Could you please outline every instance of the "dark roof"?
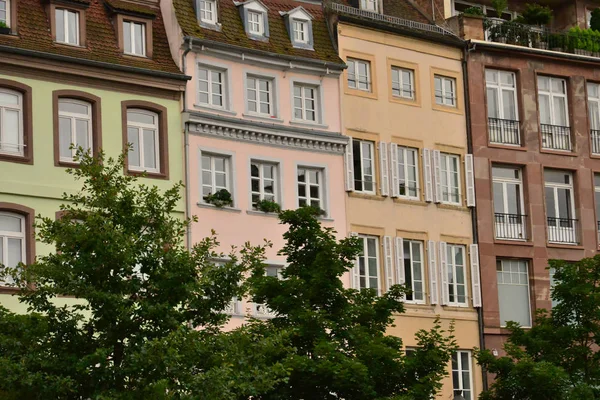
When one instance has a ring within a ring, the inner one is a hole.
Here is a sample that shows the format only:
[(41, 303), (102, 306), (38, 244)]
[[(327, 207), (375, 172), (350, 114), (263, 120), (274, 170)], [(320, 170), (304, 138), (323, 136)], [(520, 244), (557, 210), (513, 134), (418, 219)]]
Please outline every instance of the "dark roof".
[[(208, 40), (255, 50), (340, 64), (344, 63), (339, 57), (329, 34), (321, 4), (316, 4), (291, 0), (261, 0), (268, 9), (269, 27), (269, 41), (259, 41), (248, 38), (243, 25), (238, 7), (234, 5), (233, 0), (218, 0), (219, 21), (222, 29), (219, 31), (199, 26), (194, 9), (193, 0), (173, 0), (178, 21), (185, 36)], [(313, 16), (312, 24), (313, 30), (314, 50), (293, 48), (285, 23), (284, 17), (280, 15), (280, 11), (287, 12), (301, 5), (305, 10)]]
[[(153, 54), (152, 59), (141, 58), (123, 55), (117, 45), (117, 34), (112, 22), (111, 13), (104, 0), (91, 0), (86, 11), (86, 32), (87, 40), (86, 47), (74, 47), (54, 43), (51, 36), (49, 20), (43, 0), (18, 0), (18, 36), (0, 35), (0, 46), (5, 46), (86, 60), (118, 65), (124, 67), (134, 67), (140, 69), (170, 73), (182, 75), (172, 58), (160, 11), (149, 7), (146, 12), (152, 20), (153, 34)], [(119, 6), (123, 6), (123, 1), (109, 0)], [(138, 11), (142, 6), (134, 6)]]

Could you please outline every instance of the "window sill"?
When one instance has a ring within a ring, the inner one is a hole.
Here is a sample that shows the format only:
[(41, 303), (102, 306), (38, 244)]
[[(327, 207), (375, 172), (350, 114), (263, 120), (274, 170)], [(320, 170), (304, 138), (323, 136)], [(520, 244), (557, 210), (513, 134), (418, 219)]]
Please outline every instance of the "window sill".
[(437, 203), (438, 207), (438, 208), (443, 209), (468, 212), (471, 210), (469, 208), (461, 205), (444, 203)]
[(254, 119), (269, 121), (273, 122), (282, 123), (284, 122), (283, 119), (273, 116), (271, 117), (263, 115), (250, 113), (243, 113), (242, 116), (247, 118)]
[(211, 111), (219, 113), (233, 115), (237, 115), (237, 112), (231, 110), (215, 107), (210, 106), (208, 105), (194, 104), (194, 107), (197, 108), (204, 110)]
[(405, 105), (416, 107), (421, 107), (421, 103), (415, 99), (410, 99), (396, 96), (390, 93), (389, 102)]
[(248, 210), (245, 212), (249, 215), (264, 216), (274, 218), (278, 218), (278, 214), (277, 213), (269, 212), (266, 213), (262, 211), (251, 209), (253, 210)]
[(504, 144), (498, 143), (488, 142), (488, 147), (491, 148), (503, 149), (510, 150), (523, 151), (527, 151), (527, 148), (523, 147), (522, 145), (518, 145)]
[(33, 161), (31, 157), (27, 157), (23, 155), (15, 155), (7, 153), (1, 153), (0, 151), (0, 161), (9, 162), (19, 163), (32, 165)]
[(168, 179), (168, 177), (166, 174), (159, 172), (151, 172), (135, 170), (128, 169), (127, 171), (126, 171), (128, 175), (146, 178), (161, 179)]
[(577, 156), (577, 153), (573, 150), (558, 150), (545, 148), (541, 147), (543, 148), (540, 148), (540, 153), (544, 153), (549, 154), (564, 156), (575, 157)]
[(416, 199), (413, 199), (398, 197), (394, 198), (393, 199), (394, 203), (398, 204), (402, 204), (420, 206), (427, 206), (429, 203)]
[(316, 128), (327, 129), (328, 125), (318, 123), (314, 123), (307, 121), (296, 120), (292, 120), (291, 122), (290, 120), (290, 125), (295, 126), (297, 126), (309, 128)]
[(505, 245), (527, 246), (532, 246), (535, 244), (529, 240), (514, 240), (498, 239), (494, 238), (494, 244)]
[(146, 55), (140, 55), (128, 53), (123, 52), (125, 53), (122, 54), (126, 57), (130, 57), (133, 59), (139, 60), (140, 59), (150, 60), (150, 58)]
[(372, 91), (373, 90), (369, 91), (364, 90), (351, 88), (347, 86), (347, 82), (345, 82), (345, 88), (344, 93), (348, 95), (352, 95), (356, 96), (361, 97), (377, 100), (378, 97), (376, 92)]
[(55, 162), (55, 166), (59, 167), (72, 168), (78, 168), (80, 167), (80, 163), (73, 161), (72, 161), (59, 160)]
[(204, 203), (198, 202), (197, 205), (198, 207), (203, 208), (211, 209), (221, 211), (237, 213), (241, 213), (241, 209), (236, 208), (232, 207), (217, 207), (211, 204)]
[(548, 248), (555, 248), (568, 249), (583, 250), (586, 248), (583, 246), (578, 244), (558, 243), (552, 243), (548, 242), (547, 245)]
[(440, 105), (435, 103), (432, 105), (432, 109), (436, 111), (446, 112), (456, 114), (461, 114), (462, 116), (463, 112), (462, 109), (455, 106)]
[(351, 197), (355, 198), (371, 200), (380, 201), (385, 201), (386, 197), (375, 194), (364, 193), (362, 192), (358, 192), (352, 191), (354, 192), (348, 192), (348, 196)]
[(74, 49), (87, 50), (87, 47), (79, 44), (74, 44), (59, 42), (55, 41), (54, 44), (59, 46), (71, 49)]
[(327, 222), (333, 222), (334, 220), (333, 218), (327, 217), (318, 217), (316, 218), (320, 221)]
[(217, 22), (212, 22), (198, 21), (199, 26), (206, 29), (210, 29), (219, 32), (221, 32), (222, 28), (222, 24)]
[(16, 294), (18, 293), (20, 289), (17, 287), (5, 286), (2, 284), (0, 284), (0, 294)]
[(292, 46), (293, 48), (298, 49), (312, 51), (314, 51), (314, 48), (312, 44), (310, 43), (293, 43)]

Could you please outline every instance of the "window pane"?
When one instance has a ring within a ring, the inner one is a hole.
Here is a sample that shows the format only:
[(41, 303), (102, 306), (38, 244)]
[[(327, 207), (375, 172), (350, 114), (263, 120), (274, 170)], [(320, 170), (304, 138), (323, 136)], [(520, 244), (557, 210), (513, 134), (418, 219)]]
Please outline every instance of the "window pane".
[(566, 99), (562, 97), (554, 97), (554, 113), (555, 121), (554, 125), (564, 126), (568, 125), (567, 121), (566, 110)]
[(135, 53), (138, 54), (144, 54), (144, 46), (143, 25), (141, 24), (136, 23), (132, 25), (134, 26), (135, 49)]
[(78, 13), (74, 12), (69, 12), (67, 13), (68, 19), (68, 43), (73, 44), (78, 44), (78, 30), (77, 32), (78, 24), (77, 22), (78, 18)]
[(497, 95), (497, 89), (495, 88), (487, 88), (487, 97), (488, 117), (491, 118), (500, 118), (499, 113)]
[(57, 9), (55, 12), (56, 40), (56, 41), (61, 42), (65, 42), (64, 20), (64, 10)]
[(516, 120), (516, 109), (514, 93), (513, 91), (504, 90), (502, 91), (503, 101), (503, 114), (504, 112), (503, 118), (510, 120)]
[(20, 152), (23, 150), (19, 145), (23, 143), (22, 142), (20, 133), (21, 115), (19, 111), (4, 109), (4, 121), (0, 121), (2, 124), (2, 142), (4, 142), (4, 149), (9, 151)]
[(20, 104), (19, 98), (20, 100), (20, 96), (16, 94), (0, 91), (0, 104), (13, 105), (19, 106), (18, 105)]
[(134, 128), (128, 128), (128, 142), (133, 146), (130, 150), (128, 155), (128, 159), (129, 165), (134, 166), (140, 166), (140, 157), (139, 144), (138, 129)]
[(157, 167), (156, 156), (156, 150), (155, 131), (143, 129), (143, 134), (144, 159), (144, 167), (149, 168), (153, 168), (153, 169)]
[(124, 22), (123, 25), (123, 33), (124, 47), (124, 51), (127, 53), (132, 53), (131, 32), (131, 23), (129, 22)]
[(15, 267), (19, 263), (23, 261), (22, 254), (22, 239), (8, 238), (7, 259), (8, 263), (7, 267)]
[(82, 147), (86, 152), (90, 148), (89, 137), (89, 124), (87, 120), (76, 120), (76, 143), (77, 147)]
[(22, 232), (21, 223), (21, 218), (15, 216), (0, 214), (0, 231), (11, 232)]
[(69, 148), (72, 142), (71, 118), (59, 118), (59, 151), (60, 157), (72, 158), (72, 153)]
[(155, 123), (155, 117), (153, 114), (149, 114), (140, 112), (132, 111), (128, 111), (127, 115), (128, 119), (128, 122), (136, 122), (138, 123), (154, 125)]
[(68, 100), (59, 100), (59, 111), (62, 112), (78, 114), (83, 115), (89, 115), (89, 106), (84, 104)]

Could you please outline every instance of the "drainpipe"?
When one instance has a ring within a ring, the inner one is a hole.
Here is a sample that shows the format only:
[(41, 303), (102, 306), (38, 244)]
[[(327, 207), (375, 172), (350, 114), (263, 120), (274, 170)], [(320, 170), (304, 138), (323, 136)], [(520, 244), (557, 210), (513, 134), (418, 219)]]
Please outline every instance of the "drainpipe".
[[(187, 116), (187, 87), (183, 94), (183, 111), (182, 120), (184, 128), (184, 148), (185, 182), (185, 210), (186, 218), (191, 218), (191, 213), (190, 184), (189, 152), (189, 136), (187, 124), (188, 117)], [(192, 48), (192, 43), (187, 36), (184, 39), (184, 46), (187, 41), (187, 47), (182, 54), (181, 62), (183, 75), (186, 75), (186, 57)], [(186, 229), (186, 237), (187, 247), (190, 251), (192, 247), (191, 220)]]
[[(468, 41), (463, 49), (463, 58), (462, 63), (464, 92), (465, 94), (465, 106), (466, 122), (467, 140), (468, 152), (472, 154), (473, 152), (473, 147), (471, 123), (471, 115), (469, 90), (467, 62), (468, 56), (470, 51), (474, 50), (474, 47), (469, 49), (470, 41)], [(479, 345), (481, 349), (485, 349), (484, 325), (483, 320), (483, 307), (479, 307), (477, 310), (479, 337)], [(478, 243), (477, 206), (472, 209), (471, 215), (473, 242)], [(482, 376), (483, 390), (488, 391), (488, 382), (486, 369), (482, 367)]]

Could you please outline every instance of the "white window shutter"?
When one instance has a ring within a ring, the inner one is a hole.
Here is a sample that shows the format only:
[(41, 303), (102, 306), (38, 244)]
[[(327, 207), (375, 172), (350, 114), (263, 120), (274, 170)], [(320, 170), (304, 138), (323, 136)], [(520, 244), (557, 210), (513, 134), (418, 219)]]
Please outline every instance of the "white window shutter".
[(399, 191), (398, 168), (398, 145), (394, 143), (390, 143), (390, 161), (391, 183), (392, 187), (391, 188), (391, 197), (399, 197)]
[(354, 191), (354, 176), (353, 159), (352, 142), (351, 138), (350, 141), (346, 146), (345, 158), (346, 176), (346, 191)]
[[(354, 289), (360, 290), (360, 285), (359, 264), (359, 259), (357, 255), (354, 262), (354, 266), (351, 270), (351, 287)], [(354, 232), (350, 232), (350, 236), (353, 237), (358, 237), (358, 233)]]
[(471, 276), (473, 297), (473, 307), (482, 307), (481, 283), (480, 282), (479, 259), (478, 244), (471, 244), (470, 247)]
[(439, 300), (438, 277), (436, 262), (436, 258), (437, 258), (435, 246), (435, 241), (429, 240), (428, 243), (428, 247), (427, 251), (428, 255), (429, 273), (430, 285), (430, 302), (433, 306), (433, 304), (438, 304)]
[(475, 194), (474, 173), (473, 154), (465, 154), (465, 171), (466, 193), (467, 207), (475, 207)]
[(441, 155), (439, 150), (433, 150), (432, 154), (433, 168), (433, 174), (434, 198), (434, 202), (439, 204), (442, 200), (441, 185)]
[(422, 155), (423, 157), (424, 174), (424, 178), (425, 186), (424, 184), (425, 194), (425, 202), (433, 202), (433, 179), (432, 174), (431, 155), (431, 151), (428, 149), (423, 149)]
[(439, 262), (441, 290), (442, 295), (441, 304), (444, 305), (449, 305), (449, 284), (448, 280), (447, 259), (447, 246), (446, 242), (439, 242)]
[(392, 242), (392, 238), (389, 236), (384, 236), (383, 240), (384, 248), (384, 262), (385, 270), (386, 290), (388, 290), (395, 284), (393, 263)]
[(386, 142), (379, 142), (379, 157), (380, 165), (379, 163), (380, 175), (380, 194), (383, 196), (389, 196), (389, 186), (388, 163), (388, 147)]
[(405, 284), (406, 278), (405, 279), (404, 260), (404, 255), (403, 238), (399, 237), (395, 238), (396, 263), (396, 267), (397, 283), (401, 285)]

